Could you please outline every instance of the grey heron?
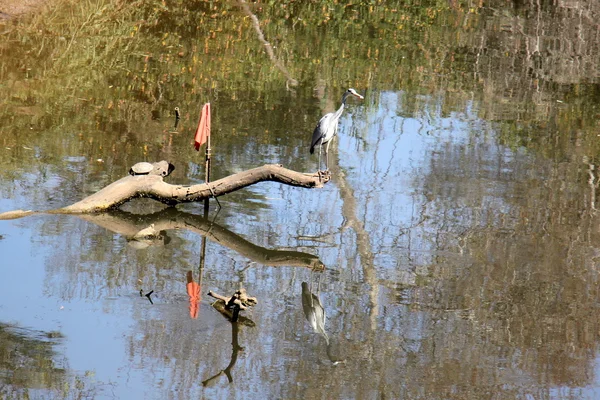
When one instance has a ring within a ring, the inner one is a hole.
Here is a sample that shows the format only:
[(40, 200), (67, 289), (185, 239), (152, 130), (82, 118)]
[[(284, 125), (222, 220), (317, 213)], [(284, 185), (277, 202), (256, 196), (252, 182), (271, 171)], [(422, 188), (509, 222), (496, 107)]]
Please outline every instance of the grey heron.
[(365, 98), (350, 87), (342, 96), (341, 105), (337, 111), (326, 114), (320, 119), (314, 130), (310, 149), (310, 153), (313, 154), (316, 146), (319, 146), (319, 162), (318, 167), (320, 170), (321, 164), (321, 150), (325, 144), (326, 166), (326, 170), (328, 170), (328, 150), (330, 142), (337, 133), (339, 119), (344, 109), (346, 101), (348, 96), (352, 95), (360, 99), (364, 99)]

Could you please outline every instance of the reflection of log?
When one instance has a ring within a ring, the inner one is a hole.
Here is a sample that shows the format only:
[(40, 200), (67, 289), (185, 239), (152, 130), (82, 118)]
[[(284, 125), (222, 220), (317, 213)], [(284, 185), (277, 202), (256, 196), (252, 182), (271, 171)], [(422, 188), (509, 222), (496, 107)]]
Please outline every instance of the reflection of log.
[(243, 255), (253, 261), (263, 265), (276, 266), (298, 266), (311, 268), (317, 270), (323, 270), (324, 266), (318, 257), (311, 254), (289, 250), (273, 250), (258, 246), (248, 241), (236, 234), (216, 224), (210, 224), (207, 226), (197, 226), (192, 229), (188, 226), (189, 229), (199, 233)]
[(133, 215), (124, 211), (116, 210), (99, 214), (89, 214), (77, 215), (82, 219), (96, 224), (131, 239), (143, 229), (153, 225), (154, 231), (161, 232), (175, 229), (192, 231), (233, 250), (243, 256), (259, 264), (271, 266), (296, 266), (322, 270), (324, 266), (317, 256), (303, 252), (284, 250), (274, 250), (255, 245), (240, 236), (217, 224), (209, 221), (198, 215), (183, 212), (173, 208), (168, 208), (159, 212), (145, 216)]
[[(190, 186), (174, 185), (164, 182), (163, 177), (159, 175), (145, 175), (127, 176), (116, 181), (97, 192), (74, 204), (57, 210), (48, 211), (48, 213), (67, 214), (73, 214), (94, 213), (116, 208), (131, 199), (143, 197), (150, 198), (169, 205), (199, 201), (212, 197), (218, 197), (262, 181), (273, 181), (297, 187), (311, 188), (322, 187), (325, 180), (319, 178), (318, 174), (306, 174), (284, 168), (280, 165), (270, 164), (238, 173), (215, 181), (208, 184), (204, 183)], [(0, 219), (18, 218), (27, 215), (31, 212), (12, 212), (0, 215)]]

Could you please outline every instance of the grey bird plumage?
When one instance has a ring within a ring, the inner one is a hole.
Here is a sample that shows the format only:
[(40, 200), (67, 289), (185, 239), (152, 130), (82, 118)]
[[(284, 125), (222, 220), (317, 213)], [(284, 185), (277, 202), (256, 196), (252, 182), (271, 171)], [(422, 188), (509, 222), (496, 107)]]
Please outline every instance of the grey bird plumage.
[(314, 129), (310, 149), (310, 153), (313, 154), (316, 146), (319, 146), (319, 169), (321, 166), (321, 150), (325, 144), (326, 168), (328, 171), (328, 150), (330, 142), (337, 133), (339, 119), (344, 109), (347, 98), (351, 95), (363, 100), (365, 98), (350, 87), (342, 96), (341, 105), (337, 111), (326, 114), (321, 118)]

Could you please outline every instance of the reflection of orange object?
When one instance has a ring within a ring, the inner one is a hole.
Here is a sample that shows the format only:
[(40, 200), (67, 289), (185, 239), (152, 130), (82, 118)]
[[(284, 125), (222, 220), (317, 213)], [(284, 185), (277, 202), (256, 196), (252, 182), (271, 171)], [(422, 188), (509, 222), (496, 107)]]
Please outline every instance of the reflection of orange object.
[(199, 149), (207, 140), (210, 134), (211, 124), (210, 107), (210, 103), (206, 103), (202, 108), (201, 117), (195, 134), (194, 141), (195, 141), (194, 145), (196, 150), (199, 151)]
[(197, 318), (199, 310), (199, 305), (201, 288), (199, 284), (193, 281), (192, 271), (188, 271), (187, 276), (187, 283), (186, 287), (187, 293), (189, 297), (189, 303), (190, 317), (194, 319)]

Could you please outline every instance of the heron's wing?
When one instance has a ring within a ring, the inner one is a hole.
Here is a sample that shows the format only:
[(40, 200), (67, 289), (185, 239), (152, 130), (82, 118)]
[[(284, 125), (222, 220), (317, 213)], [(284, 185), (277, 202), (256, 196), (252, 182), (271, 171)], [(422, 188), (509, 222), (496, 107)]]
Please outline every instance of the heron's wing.
[(334, 115), (334, 113), (328, 113), (320, 119), (315, 128), (313, 133), (310, 150), (311, 155), (314, 151), (315, 146), (322, 144), (322, 139), (326, 137), (329, 128)]

